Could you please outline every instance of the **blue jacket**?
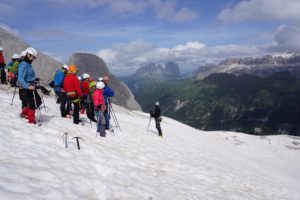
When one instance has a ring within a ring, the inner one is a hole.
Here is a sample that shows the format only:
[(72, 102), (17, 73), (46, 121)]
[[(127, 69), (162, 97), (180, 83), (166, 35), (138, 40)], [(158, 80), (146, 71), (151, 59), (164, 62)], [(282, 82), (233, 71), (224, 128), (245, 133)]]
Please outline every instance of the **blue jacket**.
[(107, 85), (106, 85), (104, 89), (103, 95), (104, 97), (105, 103), (107, 104), (109, 100), (109, 97), (113, 97), (115, 95), (113, 90)]
[(62, 69), (58, 69), (56, 72), (54, 79), (54, 91), (56, 92), (60, 92), (63, 88), (64, 81), (65, 75)]
[(29, 89), (27, 88), (34, 83), (36, 77), (35, 76), (35, 71), (33, 69), (32, 65), (24, 61), (22, 61), (19, 66), (18, 71), (18, 80), (20, 84), (21, 87), (25, 89)]

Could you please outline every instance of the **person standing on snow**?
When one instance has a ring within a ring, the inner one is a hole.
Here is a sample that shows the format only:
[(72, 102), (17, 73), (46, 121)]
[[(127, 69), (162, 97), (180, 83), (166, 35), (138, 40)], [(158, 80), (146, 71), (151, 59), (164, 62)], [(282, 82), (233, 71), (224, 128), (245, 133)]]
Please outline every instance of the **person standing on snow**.
[(36, 58), (38, 54), (36, 50), (32, 47), (28, 47), (25, 51), (25, 55), (23, 60), (20, 64), (18, 70), (18, 80), (20, 85), (20, 89), (22, 94), (22, 106), (25, 106), (24, 107), (20, 116), (28, 119), (28, 123), (36, 124), (35, 115), (35, 109), (37, 109), (42, 103), (41, 98), (37, 92), (35, 82), (38, 78), (36, 78), (35, 73), (34, 69), (33, 71), (32, 63)]
[(11, 65), (10, 68), (8, 70), (8, 75), (7, 79), (8, 81), (11, 85), (11, 86), (15, 87), (17, 82), (17, 78), (19, 65), (22, 60), (21, 57), (21, 55), (15, 54), (12, 57), (12, 63), (9, 64)]
[(69, 68), (68, 75), (65, 77), (64, 82), (64, 89), (66, 93), (68, 100), (72, 102), (74, 106), (73, 115), (73, 123), (75, 124), (79, 124), (79, 110), (80, 100), (83, 96), (80, 85), (80, 82), (76, 76), (77, 71), (77, 67), (73, 65), (72, 64)]
[(86, 73), (82, 75), (82, 77), (83, 81), (82, 81), (81, 85), (84, 96), (84, 108), (85, 106), (87, 116), (91, 121), (96, 122), (98, 121), (95, 119), (94, 108), (93, 102), (91, 94), (91, 91), (89, 85), (93, 82), (93, 78), (88, 74)]
[(97, 132), (100, 132), (100, 136), (104, 138), (106, 134), (105, 129), (105, 120), (103, 112), (107, 109), (106, 108), (103, 95), (105, 86), (104, 82), (101, 81), (96, 84), (96, 89), (93, 96), (93, 100), (95, 109), (95, 111), (97, 118)]
[(161, 115), (161, 111), (159, 107), (160, 103), (159, 105), (159, 102), (156, 102), (155, 104), (154, 111), (151, 110), (150, 113), (150, 117), (153, 117), (155, 119), (156, 127), (160, 137), (163, 137), (161, 128), (160, 123), (162, 120)]
[(64, 89), (64, 79), (68, 72), (68, 65), (64, 64), (61, 69), (58, 69), (55, 75), (54, 80), (54, 91), (55, 93), (58, 97), (60, 103), (60, 107), (61, 117), (66, 118), (66, 117), (70, 118), (69, 111), (70, 108), (69, 107), (67, 104), (67, 97), (66, 93)]
[(1, 83), (3, 84), (7, 84), (6, 79), (6, 74), (5, 69), (6, 63), (4, 57), (2, 53), (3, 53), (3, 49), (4, 48), (0, 47), (0, 67)]
[(109, 84), (110, 80), (109, 76), (105, 75), (103, 78), (103, 83), (104, 81), (105, 86), (103, 94), (106, 108), (104, 111), (104, 115), (106, 123), (105, 124), (105, 129), (108, 130), (109, 130), (110, 124), (110, 106), (111, 102), (110, 101), (110, 97), (113, 97), (115, 95), (113, 90), (110, 88), (108, 84)]

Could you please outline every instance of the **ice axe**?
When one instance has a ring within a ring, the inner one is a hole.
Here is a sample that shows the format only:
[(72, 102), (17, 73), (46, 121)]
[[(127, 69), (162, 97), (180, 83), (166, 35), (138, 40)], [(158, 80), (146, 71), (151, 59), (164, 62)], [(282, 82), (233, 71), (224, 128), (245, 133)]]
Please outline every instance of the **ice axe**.
[[(65, 143), (65, 148), (68, 149), (68, 140), (67, 142), (68, 138), (68, 134), (70, 133), (66, 132), (62, 135), (63, 143)], [(71, 135), (72, 135), (72, 134), (71, 133)]]
[(74, 137), (71, 139), (76, 139), (77, 143), (78, 150), (80, 150), (80, 145), (79, 140), (85, 141), (81, 138), (79, 137)]

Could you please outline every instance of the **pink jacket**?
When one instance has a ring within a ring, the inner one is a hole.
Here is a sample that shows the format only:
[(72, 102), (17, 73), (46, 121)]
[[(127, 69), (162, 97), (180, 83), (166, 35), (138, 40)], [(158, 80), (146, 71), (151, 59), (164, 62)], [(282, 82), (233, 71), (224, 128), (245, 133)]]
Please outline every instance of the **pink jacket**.
[(96, 89), (95, 93), (94, 91), (93, 99), (94, 105), (96, 109), (99, 105), (103, 105), (105, 104), (103, 94), (103, 89)]

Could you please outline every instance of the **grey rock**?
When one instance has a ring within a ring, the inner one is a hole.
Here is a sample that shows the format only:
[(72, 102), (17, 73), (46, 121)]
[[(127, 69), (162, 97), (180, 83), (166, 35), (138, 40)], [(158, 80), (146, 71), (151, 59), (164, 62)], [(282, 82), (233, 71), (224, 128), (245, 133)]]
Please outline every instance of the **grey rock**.
[(276, 72), (284, 72), (282, 71), (288, 72), (295, 77), (300, 78), (300, 53), (294, 53), (289, 56), (282, 57), (284, 56), (275, 56), (267, 55), (262, 57), (252, 58), (248, 57), (244, 58), (229, 58), (223, 61), (218, 65), (213, 67), (199, 67), (199, 69), (195, 70), (193, 74), (193, 78), (200, 80), (214, 73), (229, 73), (233, 74), (238, 75), (246, 74), (259, 76), (264, 77), (268, 76)]
[(116, 97), (112, 98), (112, 102), (125, 107), (132, 110), (141, 110), (141, 106), (138, 104), (130, 90), (128, 89), (127, 85), (122, 82), (116, 78), (117, 77), (110, 73), (108, 68), (105, 62), (99, 57), (93, 54), (87, 53), (74, 53), (70, 58), (68, 62), (69, 65), (73, 64), (74, 65), (78, 68), (78, 75), (82, 75), (83, 73), (87, 73), (91, 75), (93, 78), (97, 79), (100, 77), (104, 77), (102, 76), (107, 75), (109, 76), (111, 81), (109, 85), (115, 92), (115, 96)]
[(134, 75), (134, 76), (145, 77), (154, 77), (158, 78), (169, 77), (179, 77), (180, 75), (180, 70), (178, 64), (172, 62), (168, 62), (164, 67), (160, 64), (156, 64), (152, 63), (148, 65), (140, 67), (141, 68), (137, 69)]
[(180, 76), (180, 72), (179, 65), (176, 63), (172, 62), (168, 62), (165, 67), (164, 72), (164, 76), (175, 77), (176, 77)]
[[(33, 67), (36, 73), (36, 76), (39, 77), (44, 84), (48, 83), (52, 80), (55, 73), (56, 69), (63, 65), (59, 62), (47, 55), (37, 49), (38, 51), (38, 55), (37, 59), (33, 62)], [(3, 52), (7, 65), (11, 59), (11, 58), (14, 53), (21, 54), (21, 52), (25, 50), (28, 46), (31, 46), (13, 34), (1, 28), (0, 29), (0, 45), (3, 49)]]

